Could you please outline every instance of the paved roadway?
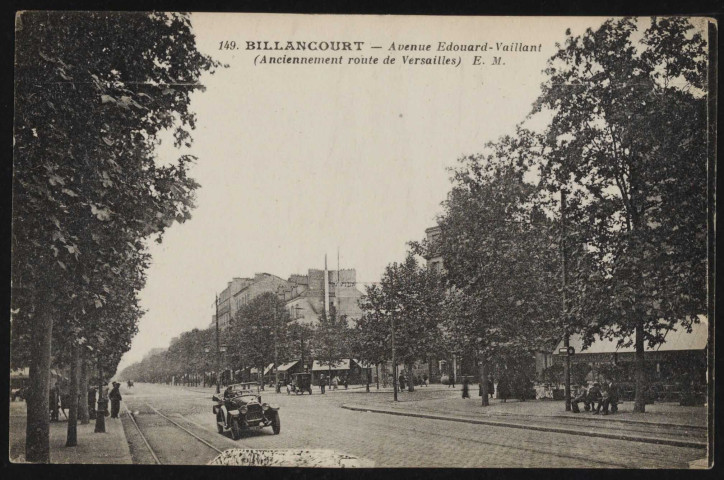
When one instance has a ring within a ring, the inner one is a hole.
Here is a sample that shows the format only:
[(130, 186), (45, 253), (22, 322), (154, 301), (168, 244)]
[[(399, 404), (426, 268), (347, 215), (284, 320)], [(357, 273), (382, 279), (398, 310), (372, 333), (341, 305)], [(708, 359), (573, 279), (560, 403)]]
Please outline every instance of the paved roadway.
[(212, 403), (208, 391), (161, 385), (137, 384), (131, 389), (122, 386), (123, 403), (134, 415), (138, 429), (127, 412), (121, 417), (135, 463), (190, 464), (205, 464), (226, 448), (323, 448), (372, 460), (377, 467), (505, 467), (674, 468), (687, 468), (689, 462), (705, 456), (703, 450), (599, 438), (589, 438), (564, 434), (497, 427), (352, 411), (340, 408), (342, 403), (358, 403), (367, 395), (337, 392), (321, 396), (316, 388), (313, 396), (290, 396), (263, 391), (263, 401), (279, 404), (282, 426), (280, 435), (273, 435), (270, 428), (247, 432), (238, 442), (216, 432), (215, 418), (211, 411)]

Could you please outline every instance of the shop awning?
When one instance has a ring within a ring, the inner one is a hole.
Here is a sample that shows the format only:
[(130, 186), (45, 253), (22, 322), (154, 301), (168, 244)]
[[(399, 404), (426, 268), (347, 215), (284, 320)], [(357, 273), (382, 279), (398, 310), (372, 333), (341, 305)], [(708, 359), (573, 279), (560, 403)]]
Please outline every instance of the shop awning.
[(330, 367), (330, 364), (326, 362), (322, 362), (315, 360), (313, 364), (312, 371), (318, 371), (339, 370), (350, 370), (350, 359), (344, 359), (338, 362), (333, 362)]
[(278, 370), (281, 372), (285, 372), (287, 371), (298, 363), (299, 363), (298, 359), (297, 361), (289, 362), (284, 364), (280, 366)]
[(364, 369), (372, 368), (374, 365), (365, 361), (361, 360), (353, 359), (356, 364), (360, 367)]
[[(275, 364), (271, 363), (264, 369), (264, 372), (265, 374), (269, 372), (273, 369), (274, 365)], [(256, 374), (260, 373), (259, 369), (254, 367), (255, 368), (251, 368), (250, 373), (255, 374)]]
[[(645, 342), (644, 348), (645, 352), (654, 352), (698, 350), (703, 350), (707, 347), (708, 337), (708, 322), (706, 316), (698, 315), (699, 323), (692, 325), (692, 330), (689, 334), (682, 325), (677, 325), (674, 330), (669, 331), (666, 335), (663, 343), (653, 348), (649, 347), (648, 342)], [(602, 354), (625, 353), (635, 353), (635, 348), (632, 341), (630, 346), (624, 347), (618, 347), (616, 339), (601, 338), (597, 335), (594, 341), (587, 349), (582, 350), (583, 340), (581, 336), (577, 334), (570, 337), (570, 346), (575, 348), (576, 355), (581, 354)], [(559, 349), (563, 347), (563, 340), (561, 340), (556, 348), (553, 352), (553, 355), (559, 355)]]

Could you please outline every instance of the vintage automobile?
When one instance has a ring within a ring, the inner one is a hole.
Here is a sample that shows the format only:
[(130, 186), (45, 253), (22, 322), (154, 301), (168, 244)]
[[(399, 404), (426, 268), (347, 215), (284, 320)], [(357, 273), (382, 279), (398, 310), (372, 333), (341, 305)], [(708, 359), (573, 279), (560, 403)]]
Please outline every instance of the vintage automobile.
[(287, 394), (295, 393), (296, 394), (303, 394), (306, 390), (311, 396), (312, 392), (312, 375), (309, 373), (296, 373), (292, 374), (292, 378), (290, 383), (287, 387)]
[(221, 395), (217, 394), (212, 397), (214, 402), (213, 411), (217, 420), (217, 430), (221, 434), (230, 429), (232, 439), (236, 440), (240, 438), (242, 430), (254, 427), (266, 427), (271, 426), (274, 434), (280, 434), (280, 426), (279, 407), (261, 401), (259, 384), (254, 382), (229, 385)]

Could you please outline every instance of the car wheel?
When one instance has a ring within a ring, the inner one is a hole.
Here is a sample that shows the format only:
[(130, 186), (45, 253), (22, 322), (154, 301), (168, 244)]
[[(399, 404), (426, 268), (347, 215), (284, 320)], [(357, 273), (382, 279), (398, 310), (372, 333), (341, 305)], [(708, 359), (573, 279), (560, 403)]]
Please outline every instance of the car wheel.
[(231, 435), (233, 440), (238, 440), (241, 436), (241, 427), (238, 418), (233, 418), (231, 422)]
[(223, 423), (224, 423), (222, 414), (218, 413), (217, 416), (216, 421), (217, 419), (217, 431), (219, 434), (223, 434), (224, 430)]
[(275, 412), (273, 417), (272, 420), (272, 430), (275, 435), (279, 434), (281, 426), (280, 421), (279, 413)]

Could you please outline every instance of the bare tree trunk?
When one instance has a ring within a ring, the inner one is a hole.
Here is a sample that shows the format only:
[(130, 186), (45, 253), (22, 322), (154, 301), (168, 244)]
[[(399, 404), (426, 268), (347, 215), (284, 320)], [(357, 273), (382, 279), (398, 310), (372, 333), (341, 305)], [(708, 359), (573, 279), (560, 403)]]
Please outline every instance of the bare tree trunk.
[(413, 393), (414, 389), (414, 383), (413, 368), (413, 364), (412, 362), (408, 362), (407, 366), (408, 378), (408, 391)]
[(487, 360), (483, 357), (481, 357), (480, 362), (480, 377), (482, 397), (482, 406), (489, 406), (489, 402), (488, 397), (489, 393), (488, 388), (488, 369)]
[(643, 321), (639, 321), (636, 326), (635, 335), (635, 389), (634, 412), (641, 413), (645, 413), (645, 396), (646, 386), (645, 369), (644, 346), (644, 336)]
[(80, 361), (79, 346), (73, 345), (71, 355), (70, 370), (69, 407), (67, 433), (66, 447), (72, 447), (77, 446), (77, 432), (78, 410), (79, 384), (79, 377), (80, 371), (79, 367)]
[(375, 365), (376, 369), (376, 388), (378, 391), (380, 387), (379, 376), (379, 363), (378, 361)]
[(89, 387), (88, 370), (87, 362), (83, 353), (80, 356), (80, 374), (79, 411), (80, 424), (89, 424), (90, 419), (89, 416), (89, 409), (87, 399)]
[(53, 317), (46, 299), (37, 301), (36, 316), (32, 324), (33, 333), (31, 343), (31, 355), (29, 365), (29, 380), (28, 395), (26, 400), (27, 410), (25, 454), (27, 462), (40, 463), (50, 463), (49, 436), (49, 395), (50, 381), (51, 343), (53, 324)]

